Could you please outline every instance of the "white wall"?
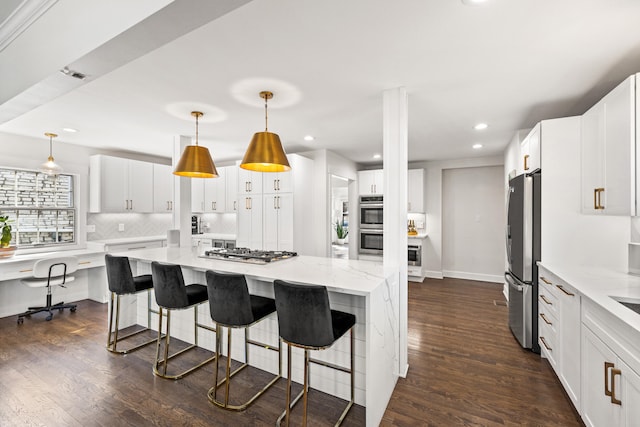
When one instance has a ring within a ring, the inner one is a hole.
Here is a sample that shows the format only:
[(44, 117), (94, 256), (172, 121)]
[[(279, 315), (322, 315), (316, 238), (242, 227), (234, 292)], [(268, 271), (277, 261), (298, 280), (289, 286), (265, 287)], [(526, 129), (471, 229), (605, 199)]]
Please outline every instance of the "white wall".
[(504, 240), (505, 212), (503, 205), (504, 195), (503, 166), (482, 167), (450, 169), (443, 170), (442, 228), (443, 238), (442, 250), (443, 254), (443, 276), (497, 282), (502, 284), (505, 260)]
[(427, 277), (438, 278), (443, 278), (442, 250), (443, 242), (442, 217), (442, 181), (443, 171), (448, 169), (469, 168), (492, 166), (503, 166), (503, 159), (500, 155), (493, 157), (486, 157), (443, 161), (413, 162), (409, 164), (409, 168), (425, 168), (425, 197), (426, 231), (428, 236), (423, 242), (423, 272)]

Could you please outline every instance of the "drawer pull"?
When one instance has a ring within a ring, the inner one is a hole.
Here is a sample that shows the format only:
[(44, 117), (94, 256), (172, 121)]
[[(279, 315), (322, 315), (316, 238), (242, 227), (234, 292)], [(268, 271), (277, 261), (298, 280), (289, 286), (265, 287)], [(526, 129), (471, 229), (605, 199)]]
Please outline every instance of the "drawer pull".
[(575, 294), (568, 291), (561, 285), (556, 285), (565, 295), (570, 296), (575, 296)]
[(28, 269), (24, 270), (19, 270), (20, 273), (31, 272), (32, 272), (32, 269)]
[(607, 396), (612, 396), (612, 392), (609, 389), (609, 369), (614, 367), (614, 363), (608, 362), (604, 362), (604, 394)]
[(552, 325), (552, 321), (551, 323), (547, 318), (544, 313), (541, 313), (540, 316), (548, 325)]
[(550, 347), (549, 346), (546, 342), (545, 338), (541, 336), (540, 339), (540, 340), (543, 344), (545, 348), (549, 351), (552, 351), (552, 348)]
[(621, 400), (618, 400), (615, 395), (615, 378), (616, 374), (621, 376), (621, 370), (619, 369), (612, 369), (611, 371), (612, 375), (611, 380), (611, 402), (612, 404), (621, 405)]
[(146, 249), (146, 246), (143, 246), (139, 247), (133, 247), (126, 249), (129, 250), (145, 249)]
[(540, 294), (540, 298), (547, 304), (549, 305), (553, 305), (553, 303), (548, 300), (545, 296), (544, 294)]
[(540, 276), (540, 278), (543, 282), (547, 284), (552, 285), (552, 282), (547, 279), (543, 276)]
[(80, 265), (92, 264), (91, 263), (91, 261), (82, 261), (77, 263)]

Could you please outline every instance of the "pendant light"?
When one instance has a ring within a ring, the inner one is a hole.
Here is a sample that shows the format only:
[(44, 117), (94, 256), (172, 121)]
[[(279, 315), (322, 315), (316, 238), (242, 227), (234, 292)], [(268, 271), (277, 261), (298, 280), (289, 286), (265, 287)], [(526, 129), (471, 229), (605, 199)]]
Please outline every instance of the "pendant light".
[(273, 97), (273, 93), (268, 91), (263, 91), (258, 95), (265, 100), (265, 131), (255, 133), (244, 156), (243, 160), (239, 167), (249, 170), (264, 172), (282, 172), (289, 171), (291, 168), (278, 135), (274, 133), (268, 132), (267, 125), (268, 118), (267, 113), (267, 101)]
[(198, 111), (194, 111), (190, 114), (196, 118), (196, 138), (195, 145), (190, 145), (186, 146), (178, 163), (173, 173), (175, 175), (194, 178), (215, 178), (219, 176), (213, 161), (210, 155), (208, 148), (199, 146), (198, 143), (198, 119), (204, 114)]
[(49, 140), (50, 151), (49, 156), (47, 162), (43, 163), (40, 167), (40, 171), (48, 175), (57, 175), (63, 172), (63, 168), (54, 162), (54, 158), (52, 155), (52, 139), (58, 136), (57, 134), (47, 132), (43, 135), (49, 137), (50, 141)]

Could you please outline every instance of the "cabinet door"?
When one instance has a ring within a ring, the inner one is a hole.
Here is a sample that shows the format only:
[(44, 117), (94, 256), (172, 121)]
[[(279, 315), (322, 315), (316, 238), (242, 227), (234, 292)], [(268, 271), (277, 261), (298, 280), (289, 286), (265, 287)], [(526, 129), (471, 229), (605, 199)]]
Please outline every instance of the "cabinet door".
[(525, 168), (525, 172), (533, 172), (537, 170), (541, 169), (541, 146), (540, 141), (541, 137), (540, 132), (541, 128), (541, 124), (539, 122), (531, 131), (527, 137), (527, 153), (528, 157), (524, 163)]
[(127, 179), (128, 173), (128, 164), (126, 159), (106, 156), (97, 156), (97, 164), (100, 172), (97, 178), (99, 182), (100, 201), (98, 211), (104, 213), (126, 212), (128, 205), (128, 183)]
[(239, 167), (235, 166), (230, 166), (223, 168), (226, 176), (226, 199), (225, 208), (226, 212), (235, 213), (238, 211), (238, 199), (237, 194), (238, 190), (238, 171)]
[(161, 213), (171, 212), (173, 209), (173, 180), (172, 167), (167, 165), (153, 164), (153, 194), (154, 212)]
[[(615, 376), (614, 379), (616, 382), (616, 396), (621, 402), (620, 408), (621, 414), (621, 426), (628, 427), (637, 426), (640, 421), (640, 376), (627, 365), (619, 359), (618, 363), (621, 374), (620, 376)], [(619, 389), (620, 397), (617, 397)], [(617, 387), (620, 383), (620, 388)]]
[(204, 188), (204, 208), (205, 212), (225, 212), (226, 206), (226, 184), (225, 169), (220, 168), (218, 177), (216, 178), (205, 179)]
[(240, 199), (237, 221), (236, 243), (238, 247), (254, 249), (263, 249), (263, 229), (262, 220), (263, 222), (262, 196), (245, 196)]
[(293, 193), (282, 193), (277, 195), (278, 219), (278, 246), (277, 250), (284, 251), (294, 251), (294, 228), (293, 230), (294, 218)]
[(129, 204), (129, 211), (136, 212), (153, 212), (153, 163), (134, 160), (129, 160), (128, 170)]
[(366, 170), (368, 171), (358, 171), (357, 176), (358, 174), (358, 183), (359, 195), (368, 195), (373, 194), (373, 171)]
[(588, 328), (584, 327), (582, 331), (582, 369), (582, 418), (585, 424), (590, 427), (613, 426), (620, 426), (620, 413), (616, 409), (617, 405), (612, 404), (611, 399), (606, 393), (611, 391), (611, 373), (612, 369), (609, 364), (615, 365), (617, 358), (614, 352), (610, 349)]
[(408, 212), (417, 213), (421, 213), (425, 212), (424, 205), (424, 169), (410, 169), (408, 172), (408, 191), (407, 195), (408, 201)]
[(278, 208), (277, 204), (279, 195), (274, 194), (263, 195), (264, 206), (263, 204), (263, 244), (264, 250), (278, 250)]
[(582, 212), (615, 215), (636, 215), (635, 198), (635, 164), (635, 75), (623, 82), (590, 109), (582, 116), (581, 157), (582, 203)]
[(293, 192), (292, 176), (292, 172), (290, 170), (289, 172), (267, 173), (263, 173), (262, 177), (263, 181), (263, 193), (268, 194), (284, 192)]
[(580, 408), (580, 395), (581, 373), (580, 365), (581, 327), (581, 298), (579, 294), (565, 284), (557, 284), (559, 292), (558, 297), (560, 308), (560, 318), (559, 325), (557, 329), (558, 335), (558, 345), (560, 345), (559, 361), (559, 376), (562, 383), (575, 408)]
[(262, 194), (262, 172), (257, 172), (251, 171), (240, 168), (238, 168), (238, 194)]
[(191, 211), (195, 213), (199, 213), (204, 212), (205, 202), (204, 193), (205, 179), (195, 178), (190, 179), (191, 187)]
[(374, 170), (373, 173), (373, 178), (374, 194), (378, 194), (382, 195), (384, 192), (384, 175), (383, 170)]

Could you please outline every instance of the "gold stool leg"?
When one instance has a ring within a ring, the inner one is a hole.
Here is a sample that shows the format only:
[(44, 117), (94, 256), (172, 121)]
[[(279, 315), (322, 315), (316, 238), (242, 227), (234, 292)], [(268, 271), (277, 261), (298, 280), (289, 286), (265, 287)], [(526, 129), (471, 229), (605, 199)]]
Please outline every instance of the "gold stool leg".
[(170, 342), (170, 318), (171, 310), (167, 309), (167, 319), (166, 334), (164, 352), (164, 358), (163, 375), (166, 376), (167, 374), (168, 359)]
[(214, 400), (217, 400), (217, 392), (219, 361), (219, 356), (221, 352), (221, 326), (216, 324), (216, 357), (215, 364), (214, 385), (213, 389)]
[(159, 307), (159, 316), (158, 333), (156, 349), (156, 353), (154, 365), (154, 372), (157, 371), (157, 367), (160, 359), (160, 351), (162, 336), (162, 327), (163, 311), (162, 307)]
[(110, 291), (110, 308), (109, 312), (108, 331), (107, 344), (107, 348), (111, 348), (111, 341), (113, 322), (114, 300), (114, 293)]
[(286, 418), (286, 427), (289, 427), (290, 414), (291, 406), (291, 366), (292, 365), (291, 360), (291, 345), (287, 343), (287, 356), (288, 362), (287, 369), (287, 395)]
[(305, 348), (304, 353), (304, 367), (303, 396), (303, 427), (306, 427), (307, 423), (308, 394), (309, 365), (309, 350)]
[(227, 354), (226, 373), (225, 396), (225, 407), (229, 406), (228, 405), (230, 388), (230, 381), (231, 359), (231, 350), (232, 332), (232, 328), (227, 328), (228, 333), (227, 344)]

